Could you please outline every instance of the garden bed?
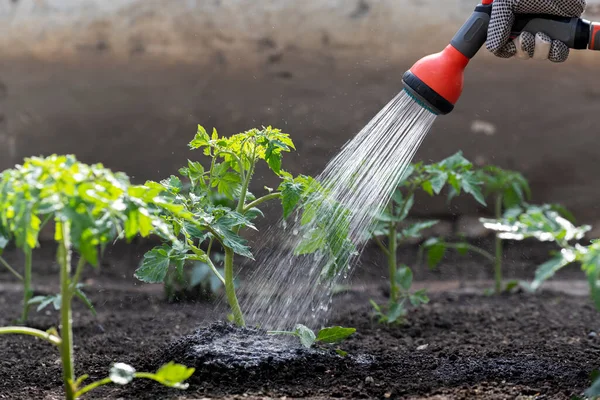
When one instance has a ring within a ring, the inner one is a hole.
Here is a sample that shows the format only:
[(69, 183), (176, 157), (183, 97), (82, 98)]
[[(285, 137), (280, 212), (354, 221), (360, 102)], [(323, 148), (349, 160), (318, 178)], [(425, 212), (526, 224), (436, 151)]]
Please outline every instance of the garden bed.
[[(152, 382), (136, 381), (125, 387), (107, 386), (89, 394), (86, 398), (184, 399), (213, 398), (302, 398), (513, 399), (567, 399), (582, 392), (589, 384), (589, 372), (600, 365), (600, 325), (597, 312), (587, 297), (546, 290), (536, 295), (517, 293), (493, 297), (483, 296), (481, 289), (491, 284), (483, 280), (491, 275), (489, 269), (474, 258), (451, 257), (442, 264), (438, 274), (415, 268), (416, 286), (430, 288), (430, 303), (410, 313), (408, 323), (402, 326), (379, 325), (370, 315), (369, 299), (384, 301), (386, 283), (381, 259), (369, 250), (364, 255), (361, 269), (355, 275), (353, 289), (335, 296), (331, 324), (356, 327), (357, 332), (340, 346), (350, 354), (346, 357), (302, 348), (296, 342), (270, 336), (266, 339), (253, 329), (239, 330), (215, 321), (223, 318), (226, 310), (209, 302), (169, 303), (163, 301), (162, 286), (141, 284), (131, 277), (138, 259), (113, 249), (100, 274), (89, 271), (85, 277), (91, 286), (87, 291), (98, 312), (96, 319), (78, 302), (74, 302), (74, 328), (77, 370), (89, 372), (91, 378), (104, 378), (111, 363), (119, 361), (128, 363), (142, 370), (155, 369), (168, 358), (197, 368), (187, 391), (168, 389)], [(0, 342), (0, 399), (57, 399), (62, 395), (61, 366), (58, 352), (46, 343), (29, 337), (5, 336)], [(199, 344), (210, 344), (211, 333), (215, 337), (232, 334), (231, 352), (238, 355), (260, 339), (261, 351), (272, 348), (269, 341), (277, 341), (280, 356), (288, 347), (291, 357), (262, 357), (251, 362), (216, 357), (224, 351), (205, 346), (195, 353), (185, 350)], [(523, 243), (507, 248), (508, 275), (531, 277), (536, 266), (547, 254), (547, 247)], [(21, 287), (12, 283), (9, 275), (2, 272), (0, 278), (1, 325), (7, 325), (20, 311)], [(52, 293), (59, 286), (54, 275), (45, 272), (54, 268), (54, 251), (44, 250), (36, 253), (35, 280), (39, 293)], [(44, 330), (58, 324), (58, 314), (51, 307), (32, 315), (30, 326)], [(576, 268), (561, 271), (560, 279), (583, 278)], [(460, 269), (465, 280), (461, 289), (452, 277)], [(577, 284), (562, 284), (576, 292)], [(404, 250), (411, 258), (415, 251), (409, 248)]]

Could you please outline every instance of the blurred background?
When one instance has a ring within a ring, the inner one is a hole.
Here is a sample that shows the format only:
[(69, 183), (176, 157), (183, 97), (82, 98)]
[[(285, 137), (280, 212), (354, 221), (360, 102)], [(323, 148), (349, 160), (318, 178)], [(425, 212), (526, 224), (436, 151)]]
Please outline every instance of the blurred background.
[[(188, 160), (202, 158), (186, 149), (199, 124), (227, 135), (262, 125), (273, 125), (292, 135), (298, 153), (284, 157), (284, 168), (294, 173), (318, 174), (344, 143), (353, 137), (401, 88), (401, 76), (418, 58), (444, 48), (475, 6), (475, 1), (453, 0), (0, 0), (0, 169), (11, 167), (27, 156), (71, 152), (84, 162), (101, 162), (111, 168), (128, 173), (137, 182), (168, 177)], [(522, 172), (531, 181), (535, 203), (558, 202), (568, 207), (580, 221), (599, 226), (600, 178), (600, 79), (600, 55), (589, 51), (575, 51), (566, 63), (557, 65), (546, 62), (495, 59), (483, 49), (466, 70), (464, 94), (451, 115), (439, 117), (415, 160), (437, 161), (462, 149), (466, 157), (480, 165), (491, 163)], [(474, 203), (457, 201), (451, 209), (441, 200), (420, 199), (414, 210), (421, 215), (468, 215), (480, 212)], [(600, 20), (600, 0), (589, 0), (585, 18)], [(255, 179), (257, 192), (270, 181)]]

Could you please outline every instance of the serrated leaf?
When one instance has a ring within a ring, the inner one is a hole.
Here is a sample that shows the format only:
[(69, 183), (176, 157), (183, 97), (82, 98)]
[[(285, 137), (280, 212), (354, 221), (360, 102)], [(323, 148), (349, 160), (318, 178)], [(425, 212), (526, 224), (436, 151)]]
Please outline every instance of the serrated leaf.
[(313, 331), (309, 328), (301, 324), (297, 324), (294, 329), (295, 332), (304, 347), (309, 348), (315, 343), (316, 337)]
[(134, 276), (141, 281), (148, 283), (160, 283), (164, 282), (165, 277), (168, 271), (170, 263), (170, 257), (168, 251), (163, 247), (156, 247), (145, 254), (144, 254), (142, 262), (140, 266), (136, 271)]
[(281, 201), (283, 209), (283, 217), (286, 218), (291, 214), (296, 207), (301, 198), (304, 188), (302, 184), (292, 181), (285, 181), (280, 185), (281, 195)]
[(109, 375), (110, 380), (114, 383), (120, 385), (125, 385), (129, 383), (134, 379), (136, 370), (131, 366), (127, 364), (123, 363), (115, 363), (110, 370)]
[(474, 174), (471, 173), (462, 175), (460, 182), (463, 191), (472, 195), (475, 200), (484, 206), (486, 205), (485, 199), (479, 187), (480, 182), (477, 179)]
[(48, 305), (52, 304), (55, 310), (59, 310), (61, 303), (61, 294), (56, 295), (40, 296), (36, 296), (30, 299), (28, 305), (39, 304), (36, 310), (38, 312), (42, 310), (48, 306)]
[(413, 279), (413, 273), (410, 268), (406, 266), (402, 266), (401, 268), (397, 269), (396, 274), (395, 272), (396, 283), (400, 285), (400, 287), (406, 291), (410, 289)]
[(438, 172), (430, 179), (431, 187), (432, 189), (435, 194), (439, 194), (443, 188), (446, 183), (448, 178), (448, 174), (445, 172)]
[(547, 261), (538, 267), (535, 274), (535, 277), (531, 285), (531, 289), (536, 290), (546, 280), (553, 276), (556, 272), (573, 261), (566, 258), (563, 254), (559, 254), (559, 255)]
[(429, 303), (429, 299), (424, 288), (415, 292), (411, 295), (410, 294), (409, 299), (412, 305), (416, 307), (422, 304), (426, 304)]
[(436, 225), (440, 221), (436, 220), (429, 220), (431, 221), (426, 221), (415, 223), (402, 230), (398, 235), (398, 239), (415, 238), (420, 238), (422, 230), (430, 228)]
[(356, 328), (346, 328), (339, 326), (330, 327), (321, 329), (317, 334), (316, 341), (324, 343), (338, 343), (343, 341), (356, 332)]

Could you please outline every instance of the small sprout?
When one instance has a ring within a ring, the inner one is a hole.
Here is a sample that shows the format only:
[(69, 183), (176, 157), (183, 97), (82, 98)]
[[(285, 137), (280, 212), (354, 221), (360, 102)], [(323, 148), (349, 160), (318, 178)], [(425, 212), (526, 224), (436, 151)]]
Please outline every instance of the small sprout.
[[(342, 342), (357, 331), (355, 328), (346, 328), (338, 326), (323, 328), (315, 335), (314, 331), (302, 324), (297, 324), (294, 329), (294, 331), (269, 331), (266, 333), (273, 335), (289, 335), (298, 337), (302, 345), (307, 348), (311, 348), (315, 343), (334, 344)], [(342, 355), (337, 350), (335, 351)], [(348, 354), (340, 350), (343, 353)]]

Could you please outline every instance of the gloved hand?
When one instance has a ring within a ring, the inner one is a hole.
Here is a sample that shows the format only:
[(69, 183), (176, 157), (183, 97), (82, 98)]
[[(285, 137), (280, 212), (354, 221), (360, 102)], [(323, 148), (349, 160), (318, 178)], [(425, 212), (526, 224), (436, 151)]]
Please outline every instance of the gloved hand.
[(580, 17), (586, 5), (585, 0), (494, 0), (492, 4), (491, 20), (489, 25), (486, 45), (487, 49), (498, 57), (507, 58), (515, 56), (522, 59), (530, 58), (543, 60), (548, 59), (553, 62), (565, 62), (569, 55), (569, 47), (562, 42), (552, 39), (541, 31), (536, 33), (522, 32), (517, 38), (510, 40), (509, 38), (514, 21), (514, 14), (549, 14), (564, 17)]

